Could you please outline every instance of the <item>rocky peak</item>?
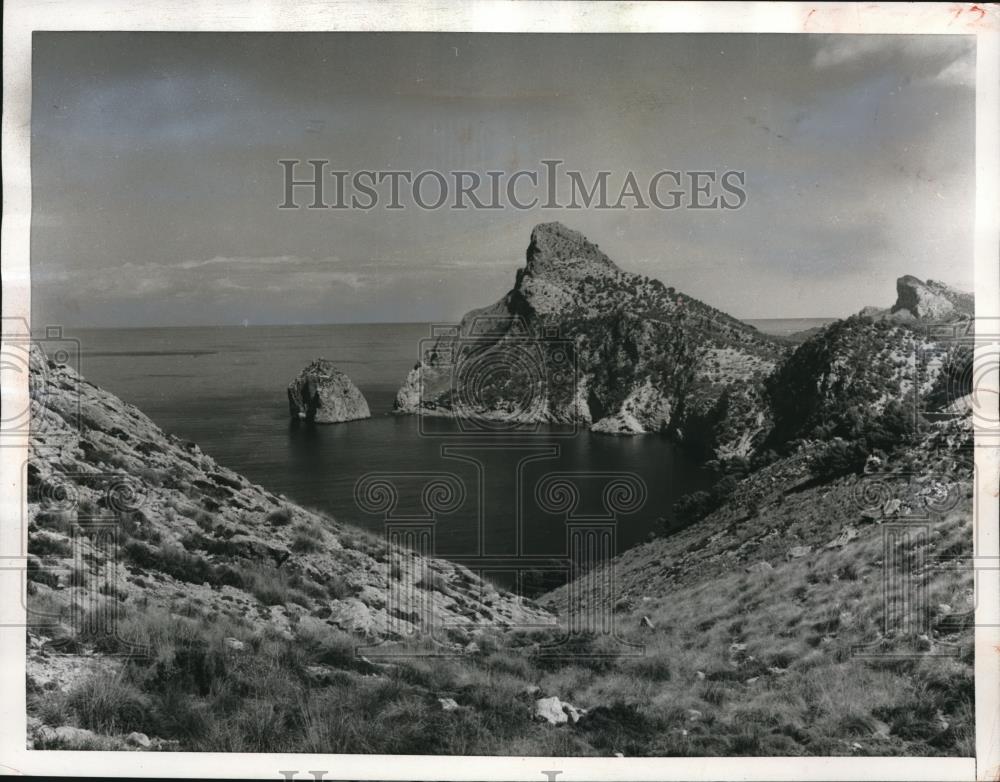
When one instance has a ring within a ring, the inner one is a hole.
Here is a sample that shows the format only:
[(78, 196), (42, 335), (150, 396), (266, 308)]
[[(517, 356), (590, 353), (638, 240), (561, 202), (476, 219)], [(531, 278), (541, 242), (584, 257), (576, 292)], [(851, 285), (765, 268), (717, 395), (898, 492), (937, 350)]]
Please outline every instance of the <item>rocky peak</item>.
[[(681, 430), (697, 416), (709, 420), (752, 406), (728, 401), (716, 410), (716, 404), (726, 390), (752, 385), (772, 370), (781, 350), (778, 344), (730, 316), (646, 276), (622, 270), (582, 234), (556, 222), (538, 224), (532, 232), (524, 267), (518, 271), (514, 288), (495, 304), (467, 312), (458, 328), (461, 335), (476, 334), (477, 357), (495, 356), (497, 366), (523, 368), (525, 340), (533, 340), (531, 368), (541, 371), (491, 376), (488, 383), (455, 372), (452, 336), (442, 336), (434, 350), (407, 375), (395, 402), (395, 412), (485, 419), (494, 422), (581, 424), (612, 435)], [(566, 346), (570, 346), (573, 372), (548, 370), (567, 358)], [(749, 412), (753, 431), (760, 429), (755, 410)], [(456, 408), (453, 399), (475, 400)], [(531, 398), (530, 409), (520, 400)]]
[(897, 300), (890, 311), (894, 314), (906, 312), (916, 318), (931, 320), (946, 320), (965, 316), (972, 317), (974, 313), (974, 297), (970, 294), (965, 293), (943, 283), (929, 279), (925, 282), (911, 275), (905, 275), (897, 279)]
[(591, 271), (618, 271), (618, 267), (593, 243), (588, 240), (584, 235), (557, 222), (541, 223), (533, 229), (526, 255), (527, 263), (523, 273), (535, 276), (544, 275), (548, 273), (563, 273), (571, 269), (586, 268)]

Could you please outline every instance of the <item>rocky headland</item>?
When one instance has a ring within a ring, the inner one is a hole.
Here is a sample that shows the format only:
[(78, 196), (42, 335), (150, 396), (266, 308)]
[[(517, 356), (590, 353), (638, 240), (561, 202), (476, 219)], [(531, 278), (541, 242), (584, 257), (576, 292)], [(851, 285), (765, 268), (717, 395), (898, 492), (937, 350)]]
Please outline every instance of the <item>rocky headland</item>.
[[(443, 335), (410, 372), (397, 396), (395, 410), (400, 413), (455, 416), (519, 423), (573, 423), (612, 435), (671, 431), (682, 437), (694, 433), (689, 424), (696, 419), (701, 430), (705, 419), (741, 414), (782, 355), (784, 345), (730, 316), (649, 277), (624, 271), (583, 235), (558, 223), (545, 223), (532, 230), (524, 267), (517, 272), (514, 287), (497, 303), (465, 314), (454, 334)], [(745, 448), (738, 443), (711, 443), (709, 447)], [(757, 428), (756, 416), (750, 417), (749, 428)]]

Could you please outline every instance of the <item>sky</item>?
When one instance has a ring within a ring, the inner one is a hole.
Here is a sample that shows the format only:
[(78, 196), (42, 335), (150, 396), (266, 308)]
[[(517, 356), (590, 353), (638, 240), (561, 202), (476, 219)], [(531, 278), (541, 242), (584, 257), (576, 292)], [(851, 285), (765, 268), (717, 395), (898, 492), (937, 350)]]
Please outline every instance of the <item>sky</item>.
[[(33, 322), (81, 327), (447, 321), (498, 299), (512, 287), (535, 223), (558, 220), (596, 242), (621, 268), (656, 278), (740, 318), (837, 317), (895, 300), (895, 279), (907, 273), (973, 290), (974, 39), (958, 36), (424, 34), (420, 33), (68, 33), (35, 33), (33, 50), (32, 167)], [(743, 170), (748, 201), (738, 210), (564, 210), (278, 209), (285, 191), (280, 159), (325, 159), (337, 170), (542, 170), (541, 160), (554, 158), (583, 173), (635, 171), (640, 183), (661, 170)]]

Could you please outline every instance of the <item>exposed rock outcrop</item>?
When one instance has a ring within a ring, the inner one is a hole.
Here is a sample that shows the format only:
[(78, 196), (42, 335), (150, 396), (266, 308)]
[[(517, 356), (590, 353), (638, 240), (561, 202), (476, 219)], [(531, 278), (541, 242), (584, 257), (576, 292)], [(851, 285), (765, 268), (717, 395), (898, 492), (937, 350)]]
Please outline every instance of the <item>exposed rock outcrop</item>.
[(368, 418), (372, 415), (367, 402), (361, 392), (345, 373), (336, 368), (332, 361), (319, 357), (302, 370), (290, 383), (287, 390), (290, 414), (293, 418), (318, 423), (336, 423)]
[(550, 697), (540, 698), (535, 701), (534, 715), (536, 719), (543, 721), (551, 725), (557, 725), (570, 723), (575, 724), (587, 713), (587, 709), (578, 708), (569, 703), (561, 701), (556, 695)]
[(514, 288), (493, 305), (469, 312), (452, 332), (442, 335), (406, 378), (396, 397), (396, 412), (452, 416), (498, 423), (575, 423), (600, 432), (622, 434), (675, 431), (683, 433), (689, 416), (707, 414), (726, 390), (760, 383), (784, 350), (778, 342), (718, 310), (647, 277), (622, 271), (605, 253), (579, 233), (555, 222), (534, 227), (523, 268), (517, 272)]
[(911, 275), (906, 275), (897, 279), (897, 300), (890, 312), (894, 314), (907, 313), (918, 319), (940, 321), (974, 316), (974, 299), (972, 295), (965, 293), (943, 283), (929, 279), (925, 282)]
[(941, 282), (929, 279), (925, 282), (912, 275), (904, 275), (896, 281), (897, 298), (892, 307), (865, 306), (857, 315), (876, 319), (887, 318), (898, 322), (917, 321), (948, 322), (974, 318), (974, 296)]

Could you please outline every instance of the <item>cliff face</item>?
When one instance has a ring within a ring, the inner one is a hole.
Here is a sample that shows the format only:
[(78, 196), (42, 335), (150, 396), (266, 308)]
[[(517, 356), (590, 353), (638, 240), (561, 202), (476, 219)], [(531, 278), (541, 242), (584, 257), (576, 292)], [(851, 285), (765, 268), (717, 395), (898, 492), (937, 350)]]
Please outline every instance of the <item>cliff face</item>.
[(897, 295), (896, 301), (891, 308), (882, 308), (875, 306), (867, 306), (860, 311), (858, 315), (875, 318), (886, 318), (899, 322), (913, 321), (948, 322), (974, 318), (974, 298), (972, 294), (967, 293), (941, 282), (929, 279), (924, 281), (910, 274), (898, 278), (896, 283)]
[(950, 320), (958, 318), (974, 316), (974, 300), (972, 295), (965, 293), (943, 283), (929, 279), (925, 282), (911, 275), (907, 275), (897, 279), (897, 300), (891, 310), (892, 313), (907, 313), (915, 318), (927, 320)]
[(396, 412), (512, 422), (577, 423), (605, 433), (628, 434), (675, 430), (683, 433), (687, 418), (711, 411), (725, 391), (751, 387), (772, 370), (782, 350), (776, 342), (726, 314), (647, 277), (623, 271), (596, 246), (579, 233), (557, 223), (547, 223), (533, 229), (524, 267), (517, 274), (514, 287), (498, 303), (467, 313), (454, 333), (441, 336), (407, 377), (396, 398)]
[(336, 423), (368, 418), (371, 416), (368, 404), (363, 395), (346, 374), (336, 368), (332, 362), (323, 358), (318, 358), (302, 370), (290, 383), (287, 389), (290, 414), (293, 418), (318, 423)]

